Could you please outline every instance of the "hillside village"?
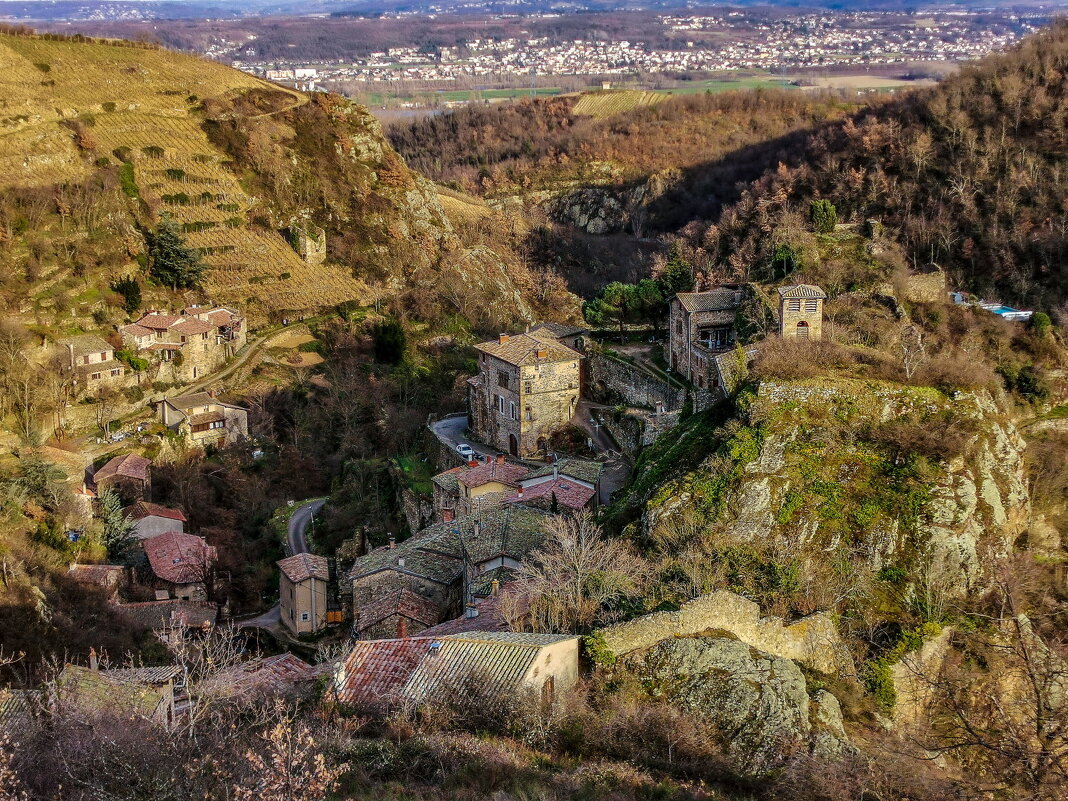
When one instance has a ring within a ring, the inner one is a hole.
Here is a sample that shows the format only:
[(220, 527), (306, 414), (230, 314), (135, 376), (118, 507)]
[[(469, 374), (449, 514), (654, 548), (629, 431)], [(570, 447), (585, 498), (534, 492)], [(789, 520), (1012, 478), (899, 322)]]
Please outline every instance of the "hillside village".
[[(0, 274), (0, 489), (0, 794), (13, 798), (148, 799), (514, 798), (709, 801), (1060, 799), (1067, 785), (1068, 543), (1068, 316), (1057, 277), (1037, 269), (1031, 291), (1009, 291), (1024, 273), (976, 279), (986, 241), (968, 245), (969, 260), (943, 264), (849, 196), (922, 179), (934, 146), (876, 118), (911, 106), (899, 98), (830, 121), (812, 153), (850, 144), (855, 165), (901, 157), (908, 167), (881, 183), (837, 187), (833, 199), (805, 188), (844, 179), (826, 165), (772, 166), (713, 221), (692, 220), (658, 241), (637, 242), (636, 231), (594, 234), (550, 219), (537, 199), (521, 210), (498, 210), (412, 172), (363, 109), (331, 94), (303, 94), (147, 44), (68, 38), (0, 30), (0, 163), (37, 167), (0, 176), (0, 254), (17, 268)], [(1068, 26), (1040, 37), (1046, 81), (1068, 71)], [(630, 272), (590, 256), (609, 239), (645, 259)], [(592, 284), (581, 300), (568, 283), (573, 262), (543, 260), (570, 247)], [(133, 82), (144, 90), (144, 106), (103, 99)], [(1019, 249), (1045, 265), (1051, 241), (1034, 234)], [(980, 141), (944, 128), (961, 158)], [(750, 113), (793, 107), (754, 93)]]

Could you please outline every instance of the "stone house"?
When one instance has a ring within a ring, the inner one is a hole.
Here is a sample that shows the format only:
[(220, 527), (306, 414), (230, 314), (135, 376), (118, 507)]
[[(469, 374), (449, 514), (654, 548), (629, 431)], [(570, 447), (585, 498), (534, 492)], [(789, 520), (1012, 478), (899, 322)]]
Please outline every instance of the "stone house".
[(199, 536), (172, 531), (143, 540), (141, 545), (147, 558), (151, 574), (150, 581), (157, 591), (157, 600), (173, 598), (185, 601), (205, 601), (211, 592), (214, 579), (214, 568), (217, 556), (216, 549)]
[(490, 594), (493, 580), (502, 583), (516, 566), (545, 540), (545, 513), (536, 509), (509, 505), (488, 509), (429, 527), (402, 542), (379, 548), (355, 560), (347, 575), (351, 588), (353, 618), (359, 623), (365, 613), (375, 616), (382, 599), (399, 590), (406, 590), (428, 601), (436, 611), (433, 621), (408, 616), (419, 623), (434, 623), (457, 616), (476, 595)]
[(54, 365), (58, 364), (72, 375), (75, 396), (95, 395), (104, 389), (121, 389), (129, 385), (131, 376), (127, 375), (127, 366), (116, 359), (113, 346), (99, 336), (87, 334), (58, 339)]
[(120, 588), (124, 582), (126, 572), (126, 568), (120, 565), (96, 564), (71, 564), (68, 571), (67, 576), (77, 583), (86, 586), (95, 587), (103, 591), (109, 600), (114, 600), (117, 596)]
[(146, 501), (140, 501), (124, 509), (125, 514), (134, 522), (134, 535), (137, 539), (142, 540), (172, 531), (184, 533), (187, 519), (182, 511)]
[(780, 297), (779, 318), (779, 332), (781, 337), (791, 339), (820, 340), (822, 335), (823, 304), (827, 297), (826, 293), (818, 286), (801, 284), (787, 287), (780, 287), (778, 291)]
[(390, 592), (362, 606), (358, 618), (353, 623), (359, 639), (379, 639), (402, 638), (416, 634), (434, 625), (438, 622), (441, 611), (433, 601), (406, 588), (401, 588)]
[(520, 480), (530, 472), (527, 467), (506, 460), (502, 454), (487, 463), (473, 463), (448, 470), (433, 477), (435, 520), (439, 522), (448, 522), (458, 516), (470, 514), (478, 509), (498, 505), (520, 487)]
[(327, 557), (305, 553), (299, 553), (276, 562), (280, 570), (280, 596), (281, 620), (285, 626), (295, 633), (312, 633), (318, 631), (327, 624), (330, 601), (330, 567)]
[(213, 393), (203, 392), (163, 399), (158, 406), (158, 413), (163, 424), (181, 435), (187, 444), (196, 447), (221, 446), (238, 442), (248, 437), (247, 411), (238, 406), (217, 401)]
[(479, 374), (469, 380), (468, 398), (472, 432), (477, 439), (515, 456), (546, 452), (552, 434), (569, 424), (576, 410), (581, 392), (581, 354), (563, 344), (544, 329), (540, 332), (515, 335), (501, 334), (497, 340), (479, 344)]
[(76, 708), (92, 712), (117, 712), (144, 719), (168, 728), (174, 725), (176, 718), (175, 688), (174, 683), (181, 670), (175, 666), (103, 670), (67, 664), (57, 678), (55, 685), (56, 701), (61, 707)]
[(524, 700), (534, 704), (551, 705), (577, 682), (579, 675), (578, 655), (580, 638), (564, 634), (540, 634), (491, 631), (453, 634), (437, 637), (413, 637), (405, 639), (359, 641), (337, 667), (333, 677), (334, 690), (340, 703), (353, 708), (388, 708), (395, 705), (420, 704), (451, 693), (475, 692), (490, 703), (494, 697)]
[(714, 356), (733, 350), (738, 341), (736, 317), (745, 299), (745, 291), (743, 285), (731, 284), (718, 286), (706, 292), (678, 293), (669, 303), (669, 331), (668, 354), (670, 367), (692, 385), (701, 389), (717, 390), (722, 385)]
[(148, 359), (152, 365), (156, 380), (168, 380), (180, 384), (192, 382), (217, 370), (246, 343), (246, 328), (243, 316), (229, 308), (191, 306), (176, 314), (164, 314), (157, 311), (150, 311), (134, 322), (119, 329), (125, 345), (136, 352), (139, 357)]
[(128, 503), (146, 500), (151, 497), (151, 461), (137, 454), (129, 453), (112, 458), (96, 471), (92, 477), (94, 488), (98, 495), (106, 489), (112, 489)]
[(507, 503), (518, 503), (551, 510), (555, 494), (559, 510), (596, 509), (603, 466), (600, 462), (566, 457), (553, 464), (532, 469), (506, 460), (502, 454), (493, 461), (483, 464), (473, 463), (448, 470), (433, 477), (435, 522), (449, 522), (458, 516), (471, 514)]

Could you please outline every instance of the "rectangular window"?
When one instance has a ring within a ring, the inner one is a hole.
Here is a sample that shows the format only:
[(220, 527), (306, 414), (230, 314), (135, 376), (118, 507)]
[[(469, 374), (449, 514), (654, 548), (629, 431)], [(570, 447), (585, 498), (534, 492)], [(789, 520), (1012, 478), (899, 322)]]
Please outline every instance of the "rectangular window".
[(503, 388), (509, 388), (509, 376), (506, 371), (498, 370), (497, 373), (497, 377), (498, 385)]
[(301, 615), (301, 620), (304, 621), (309, 621), (311, 615), (307, 612), (302, 612)]
[(497, 404), (499, 413), (503, 415), (505, 412), (505, 400), (503, 396), (497, 395)]
[(111, 376), (117, 376), (121, 375), (121, 369), (115, 369), (111, 370)]
[(806, 313), (810, 314), (814, 314), (818, 312), (819, 305), (819, 301), (815, 299), (805, 300), (805, 309)]
[(518, 409), (514, 402), (510, 402), (510, 416), (512, 420), (519, 420)]
[(790, 299), (787, 303), (787, 311), (790, 312), (797, 313), (801, 311), (801, 301), (798, 299)]
[(526, 421), (533, 421), (534, 417), (533, 416), (533, 412), (531, 407), (527, 406), (525, 411), (526, 415)]
[(100, 361), (106, 361), (108, 357), (106, 352), (102, 352), (100, 355)]

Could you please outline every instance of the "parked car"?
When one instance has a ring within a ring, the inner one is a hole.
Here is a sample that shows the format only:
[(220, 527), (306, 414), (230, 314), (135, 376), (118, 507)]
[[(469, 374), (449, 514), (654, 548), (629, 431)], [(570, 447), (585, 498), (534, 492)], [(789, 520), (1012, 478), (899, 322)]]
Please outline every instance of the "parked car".
[(457, 452), (467, 461), (471, 461), (476, 458), (476, 454), (473, 448), (469, 444), (461, 442), (456, 447)]

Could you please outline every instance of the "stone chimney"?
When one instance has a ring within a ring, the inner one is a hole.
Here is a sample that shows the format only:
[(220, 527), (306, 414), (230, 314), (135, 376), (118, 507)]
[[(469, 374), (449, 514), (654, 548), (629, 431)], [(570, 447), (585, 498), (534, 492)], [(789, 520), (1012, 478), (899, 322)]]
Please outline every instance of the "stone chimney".
[(466, 605), (465, 612), (465, 617), (469, 619), (475, 618), (479, 616), (479, 611), (476, 605), (472, 603)]
[(388, 541), (388, 548), (392, 550), (396, 548), (396, 539), (394, 535), (390, 535)]
[(524, 497), (524, 488), (520, 485), (517, 492), (517, 499), (521, 501)]
[(500, 581), (497, 579), (493, 579), (491, 582), (491, 596), (495, 597), (498, 596), (500, 589)]
[(506, 344), (509, 340), (509, 335), (504, 333), (499, 333), (499, 344)]
[(399, 557), (397, 561), (398, 566), (402, 568), (406, 566), (406, 562), (405, 557)]

